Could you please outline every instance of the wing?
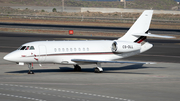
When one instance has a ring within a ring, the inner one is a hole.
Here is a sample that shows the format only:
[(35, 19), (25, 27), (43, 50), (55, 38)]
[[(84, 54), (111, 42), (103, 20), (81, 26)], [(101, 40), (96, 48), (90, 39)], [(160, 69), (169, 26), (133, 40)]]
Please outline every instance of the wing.
[(134, 64), (156, 64), (153, 62), (140, 62), (126, 61), (105, 61), (97, 60), (93, 60), (79, 59), (71, 59), (71, 61), (73, 61), (77, 63), (88, 64), (89, 63), (90, 64), (103, 63), (121, 63)]

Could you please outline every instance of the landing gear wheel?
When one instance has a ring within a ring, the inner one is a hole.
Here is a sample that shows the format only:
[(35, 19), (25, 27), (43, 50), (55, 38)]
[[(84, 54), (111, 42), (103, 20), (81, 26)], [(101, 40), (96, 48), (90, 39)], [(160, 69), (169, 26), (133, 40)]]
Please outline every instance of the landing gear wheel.
[(34, 74), (34, 72), (33, 71), (29, 71), (28, 74)]
[(96, 67), (94, 70), (95, 73), (101, 73), (103, 71), (101, 71)]
[(96, 65), (98, 66), (94, 69), (95, 74), (96, 73), (100, 73), (104, 71), (103, 70), (101, 67), (101, 63), (99, 62), (98, 61)]
[(29, 69), (28, 74), (34, 74), (34, 72), (32, 70), (33, 68), (31, 63), (29, 63), (28, 66)]
[(81, 71), (81, 67), (78, 65), (74, 65), (74, 71)]

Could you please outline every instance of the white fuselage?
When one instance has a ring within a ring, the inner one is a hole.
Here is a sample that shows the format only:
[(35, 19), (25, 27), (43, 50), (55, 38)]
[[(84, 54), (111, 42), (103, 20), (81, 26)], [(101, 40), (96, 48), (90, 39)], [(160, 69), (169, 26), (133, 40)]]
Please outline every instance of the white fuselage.
[[(49, 63), (68, 64), (77, 64), (74, 62), (70, 60), (72, 59), (80, 59), (97, 60), (108, 61), (122, 58), (127, 57), (138, 54), (145, 51), (141, 51), (142, 49), (130, 52), (121, 53), (117, 52), (112, 52), (112, 43), (115, 41), (111, 40), (86, 41), (82, 40), (84, 41), (39, 41), (31, 42), (21, 45), (24, 46), (33, 46), (34, 48), (34, 50), (19, 50), (19, 49), (12, 52), (5, 56), (4, 59), (14, 62), (23, 63), (45, 63), (43, 62)], [(148, 48), (149, 50), (152, 46)], [(146, 48), (145, 52), (147, 50)]]

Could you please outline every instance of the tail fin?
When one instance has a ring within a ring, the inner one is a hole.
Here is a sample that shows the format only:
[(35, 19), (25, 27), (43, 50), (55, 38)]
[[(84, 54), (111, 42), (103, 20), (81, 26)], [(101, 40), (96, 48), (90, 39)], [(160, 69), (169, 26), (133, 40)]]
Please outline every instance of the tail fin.
[(144, 41), (146, 38), (147, 37), (151, 37), (166, 38), (174, 38), (176, 37), (168, 36), (157, 35), (149, 33), (148, 34), (150, 24), (151, 22), (152, 17), (153, 13), (153, 10), (145, 10), (137, 20), (128, 31), (125, 35), (118, 39), (118, 40), (132, 42), (140, 43)]
[(118, 39), (119, 40), (133, 42), (138, 42), (142, 41), (146, 39), (146, 36), (140, 36), (140, 37), (132, 35), (135, 33), (148, 33), (149, 28), (151, 21), (153, 13), (153, 10), (145, 10), (137, 20), (128, 31), (124, 36)]

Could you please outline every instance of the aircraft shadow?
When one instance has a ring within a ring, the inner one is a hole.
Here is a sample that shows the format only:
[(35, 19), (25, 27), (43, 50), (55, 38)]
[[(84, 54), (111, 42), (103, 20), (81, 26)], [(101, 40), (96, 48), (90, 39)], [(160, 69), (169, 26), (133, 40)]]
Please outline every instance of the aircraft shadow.
[[(55, 73), (58, 72), (56, 73), (61, 72), (69, 72), (73, 71), (73, 68), (67, 67), (62, 67), (59, 69), (33, 69), (32, 71), (36, 73)], [(28, 73), (29, 69), (28, 71), (28, 67), (27, 70), (14, 71), (6, 72), (7, 73)]]
[[(150, 74), (148, 73), (138, 73), (132, 72), (122, 71), (121, 73), (121, 70), (133, 70), (140, 69), (155, 68), (165, 68), (163, 67), (150, 67), (139, 65), (127, 65), (129, 66), (118, 67), (120, 66), (116, 67), (103, 67), (103, 73), (116, 73), (131, 74)], [(53, 73), (68, 72), (77, 72), (73, 70), (75, 69), (68, 67), (58, 67), (61, 69), (34, 69), (33, 72), (38, 73)], [(83, 68), (83, 66), (81, 66), (82, 68), (83, 69), (79, 72), (88, 72), (92, 73), (94, 72), (94, 68)], [(13, 71), (5, 72), (8, 73), (26, 73), (28, 72), (28, 68), (27, 70)]]
[[(128, 70), (141, 69), (152, 68), (150, 67), (143, 67), (143, 65), (139, 65), (135, 64), (137, 65), (132, 65), (120, 67), (119, 66), (117, 67), (103, 67), (103, 73), (117, 73), (130, 74), (150, 74), (148, 73), (140, 73), (130, 72), (126, 72), (122, 71), (121, 73), (121, 70)], [(91, 68), (86, 68), (81, 71), (86, 72), (94, 72), (94, 67), (93, 69)]]

